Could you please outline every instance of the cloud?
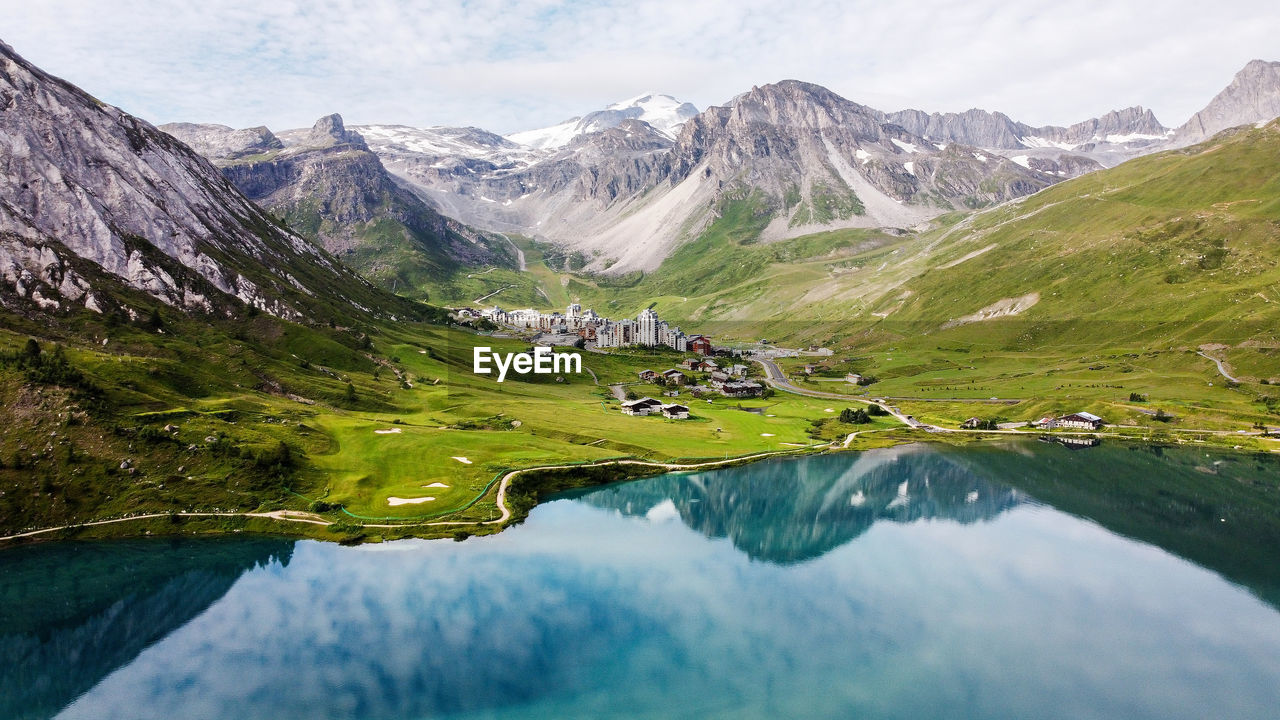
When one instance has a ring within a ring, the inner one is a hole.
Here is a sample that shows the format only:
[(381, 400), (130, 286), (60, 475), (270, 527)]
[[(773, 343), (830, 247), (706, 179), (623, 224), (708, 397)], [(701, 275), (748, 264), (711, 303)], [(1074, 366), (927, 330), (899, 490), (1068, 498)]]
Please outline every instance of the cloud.
[(1152, 3), (1056, 0), (884, 3), (814, 0), (785, 4), (770, 0), (528, 1), (466, 0), (320, 0), (306, 1), (217, 0), (186, 6), (152, 0), (110, 2), (77, 0), (0, 0), (3, 16), (13, 20), (0, 35), (33, 62), (106, 100), (155, 122), (186, 120), (284, 128), (308, 125), (319, 115), (339, 111), (351, 122), (476, 125), (503, 132), (549, 124), (646, 90), (667, 92), (702, 106), (722, 103), (752, 86), (790, 77), (820, 83), (851, 99), (889, 110), (911, 107), (932, 110), (993, 109), (1034, 124), (1073, 122), (1133, 103), (1152, 107), (1166, 124), (1178, 125), (1223, 87), (1247, 60), (1272, 55), (1280, 14), (1271, 2), (1218, 2), (1211, 14), (1191, 0)]

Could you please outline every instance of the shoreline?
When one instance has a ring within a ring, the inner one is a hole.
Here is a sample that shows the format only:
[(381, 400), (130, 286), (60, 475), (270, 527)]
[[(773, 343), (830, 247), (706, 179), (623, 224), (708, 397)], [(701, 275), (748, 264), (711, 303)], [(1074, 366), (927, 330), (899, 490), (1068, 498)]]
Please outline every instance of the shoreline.
[[(456, 539), (501, 531), (527, 517), (528, 512), (540, 502), (539, 494), (544, 488), (532, 487), (534, 504), (513, 511), (510, 496), (513, 484), (523, 477), (568, 473), (613, 468), (626, 468), (640, 471), (622, 480), (675, 472), (725, 468), (772, 459), (827, 453), (860, 452), (876, 448), (851, 447), (856, 439), (876, 435), (890, 442), (881, 448), (916, 443), (950, 445), (1016, 437), (1031, 439), (1063, 437), (1109, 439), (1155, 445), (1202, 445), (1223, 452), (1280, 454), (1280, 441), (1271, 449), (1246, 449), (1220, 442), (1174, 438), (1161, 439), (1114, 432), (992, 430), (952, 429), (921, 425), (853, 431), (842, 439), (793, 449), (760, 452), (717, 460), (683, 463), (625, 458), (586, 463), (547, 464), (507, 470), (498, 482), (495, 500), (500, 516), (486, 520), (450, 520), (348, 523), (308, 511), (288, 509), (238, 512), (166, 511), (31, 529), (0, 536), (0, 549), (31, 543), (79, 538), (87, 530), (125, 523), (168, 521), (173, 534), (189, 537), (200, 534), (227, 535), (244, 532), (244, 527), (181, 533), (183, 520), (237, 520), (277, 528), (261, 534), (353, 544), (411, 538), (440, 539), (452, 536)], [(338, 537), (318, 535), (306, 529), (345, 533)], [(143, 533), (128, 533), (124, 537), (146, 537), (155, 534), (149, 529)], [(367, 536), (363, 530), (394, 531), (374, 537)], [(1205, 435), (1220, 440), (1232, 437), (1204, 431)], [(585, 487), (619, 480), (615, 478), (576, 487)], [(283, 530), (290, 525), (303, 533)], [(905, 429), (911, 436), (898, 435)]]

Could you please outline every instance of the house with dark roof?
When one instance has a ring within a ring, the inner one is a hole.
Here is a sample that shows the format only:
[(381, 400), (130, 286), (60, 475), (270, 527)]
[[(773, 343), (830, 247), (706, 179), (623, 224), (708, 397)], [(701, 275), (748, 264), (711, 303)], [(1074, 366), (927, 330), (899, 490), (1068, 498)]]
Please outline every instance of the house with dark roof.
[(661, 401), (652, 398), (644, 397), (636, 400), (626, 401), (622, 402), (622, 413), (635, 416), (646, 416), (658, 412), (663, 404)]
[(676, 403), (666, 404), (661, 406), (661, 411), (664, 417), (671, 419), (689, 419), (689, 407)]

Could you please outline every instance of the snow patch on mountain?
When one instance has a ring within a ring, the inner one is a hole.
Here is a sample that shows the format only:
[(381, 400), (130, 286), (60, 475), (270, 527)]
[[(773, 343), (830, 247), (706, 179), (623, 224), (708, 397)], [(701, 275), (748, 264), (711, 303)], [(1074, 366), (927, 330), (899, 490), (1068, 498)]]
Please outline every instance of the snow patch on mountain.
[(646, 93), (612, 104), (601, 110), (575, 117), (553, 126), (514, 133), (507, 136), (507, 140), (536, 149), (549, 150), (563, 147), (580, 135), (605, 130), (619, 125), (624, 121), (630, 119), (640, 120), (650, 125), (668, 139), (674, 139), (685, 122), (698, 114), (698, 109), (690, 103), (683, 103), (668, 95), (653, 93)]

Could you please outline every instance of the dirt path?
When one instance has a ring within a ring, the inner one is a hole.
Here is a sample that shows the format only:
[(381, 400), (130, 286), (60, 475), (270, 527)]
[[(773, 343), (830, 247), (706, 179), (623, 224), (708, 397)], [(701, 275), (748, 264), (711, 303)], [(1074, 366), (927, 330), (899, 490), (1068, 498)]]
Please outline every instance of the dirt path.
[(75, 527), (90, 527), (157, 518), (165, 518), (175, 515), (181, 517), (251, 517), (271, 519), (288, 522), (298, 522), (326, 526), (333, 524), (318, 515), (301, 511), (279, 510), (259, 513), (251, 512), (240, 513), (232, 512), (196, 512), (154, 513), (45, 528), (0, 537), (0, 541), (14, 540), (64, 530)]
[(515, 287), (515, 285), (508, 284), (490, 293), (478, 298), (473, 301), (473, 305), (480, 305), (485, 300), (509, 288)]
[(527, 272), (527, 267), (525, 254), (505, 233), (495, 233), (503, 238), (516, 253), (520, 272)]
[[(794, 454), (820, 446), (793, 450), (769, 451), (720, 460), (684, 464), (637, 460), (617, 460), (586, 464), (554, 464), (513, 470), (504, 475), (498, 485), (496, 503), (501, 515), (496, 519), (484, 521), (436, 521), (424, 523), (365, 523), (362, 528), (398, 528), (454, 526), (499, 525), (507, 522), (513, 517), (506, 500), (510, 483), (523, 473), (580, 467), (603, 467), (627, 465), (658, 468), (667, 471), (677, 471), (703, 469), (772, 457)], [(31, 537), (73, 528), (98, 526), (149, 519), (165, 518), (175, 515), (182, 517), (244, 517), (272, 519), (283, 522), (294, 522), (328, 526), (335, 524), (309, 512), (286, 510), (258, 513), (202, 512), (155, 513), (44, 528), (0, 537), (0, 542)]]

